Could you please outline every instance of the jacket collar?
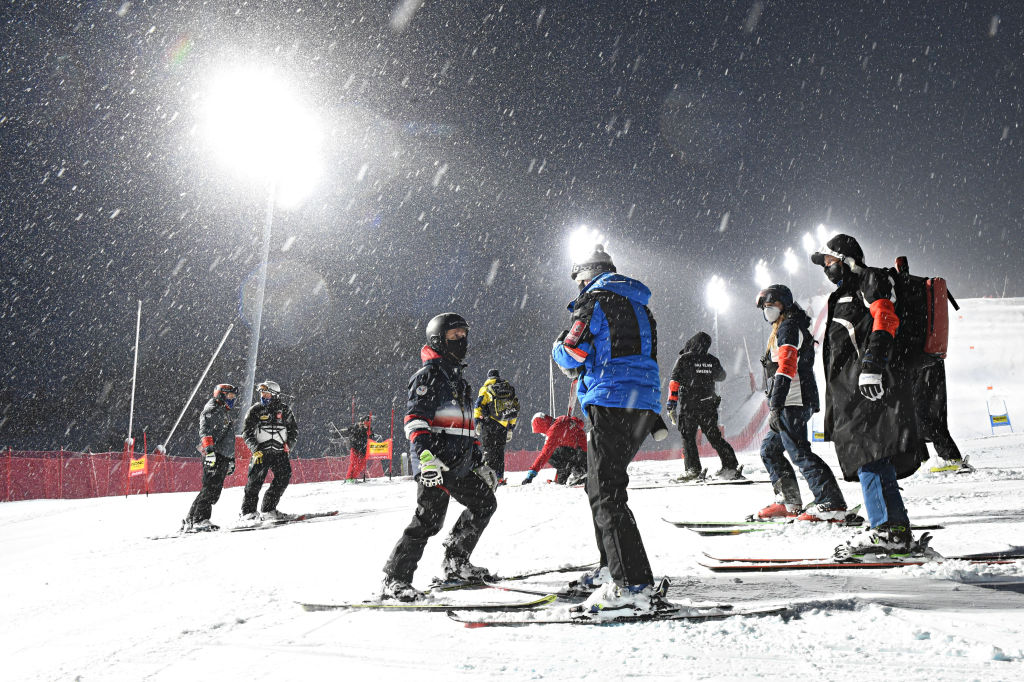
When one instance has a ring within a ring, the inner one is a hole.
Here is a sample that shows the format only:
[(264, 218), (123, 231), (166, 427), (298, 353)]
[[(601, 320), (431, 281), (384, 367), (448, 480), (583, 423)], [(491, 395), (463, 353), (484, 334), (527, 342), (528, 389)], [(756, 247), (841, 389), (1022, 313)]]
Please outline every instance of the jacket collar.
[(420, 355), (422, 363), (425, 365), (429, 363), (440, 364), (445, 370), (458, 372), (467, 365), (463, 364), (456, 364), (432, 348), (428, 345), (424, 345), (421, 350)]

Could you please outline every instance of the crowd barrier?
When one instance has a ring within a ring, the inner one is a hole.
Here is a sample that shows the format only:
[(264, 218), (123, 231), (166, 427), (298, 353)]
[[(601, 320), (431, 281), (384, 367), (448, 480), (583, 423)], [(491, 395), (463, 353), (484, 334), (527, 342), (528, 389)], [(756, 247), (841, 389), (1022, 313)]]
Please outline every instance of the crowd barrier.
[[(202, 461), (198, 456), (188, 457), (147, 453), (145, 470), (129, 476), (129, 452), (84, 453), (68, 451), (15, 451), (9, 448), (0, 454), (4, 501), (39, 499), (76, 499), (130, 494), (198, 491), (201, 485)], [(292, 458), (292, 483), (303, 483), (344, 480), (347, 470), (349, 457)], [(749, 449), (761, 439), (766, 431), (767, 403), (763, 405), (744, 429), (728, 438), (737, 451)], [(236, 443), (236, 471), (225, 480), (225, 487), (243, 486), (251, 454), (239, 438)], [(506, 471), (527, 471), (539, 454), (536, 450), (506, 451)], [(680, 450), (640, 451), (635, 460), (666, 460), (681, 458)], [(367, 478), (387, 476), (387, 461), (367, 460)], [(702, 438), (697, 447), (702, 458), (716, 455), (709, 444)], [(396, 464), (396, 476), (401, 465)]]

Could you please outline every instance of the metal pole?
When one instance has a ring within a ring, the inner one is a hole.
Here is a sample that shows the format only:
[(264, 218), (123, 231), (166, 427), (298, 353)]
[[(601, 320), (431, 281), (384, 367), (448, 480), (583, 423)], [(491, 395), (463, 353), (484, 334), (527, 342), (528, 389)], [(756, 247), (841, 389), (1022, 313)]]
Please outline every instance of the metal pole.
[(191, 401), (200, 387), (213, 363), (218, 355), (233, 328), (233, 323), (227, 329), (221, 341), (210, 360), (203, 373), (186, 402), (178, 418), (164, 442), (155, 451), (156, 453), (165, 454), (167, 445), (181, 421)]
[[(250, 335), (250, 343), (245, 383), (242, 390), (248, 392), (248, 401), (245, 406), (254, 404), (255, 376), (267, 275), (272, 225), (276, 200), (276, 185), (271, 183), (267, 204), (262, 236), (262, 249), (255, 302), (254, 318)], [(241, 427), (244, 422), (244, 416), (247, 410), (243, 409), (240, 413), (236, 432), (241, 433)], [(240, 392), (240, 397), (246, 394)]]
[(138, 301), (137, 322), (134, 355), (132, 383), (132, 389), (130, 403), (129, 425), (127, 439), (130, 441), (132, 437), (133, 423), (134, 402), (136, 390), (136, 384), (139, 344), (141, 321), (141, 300)]
[(714, 338), (716, 350), (716, 354), (721, 360), (718, 326), (718, 312), (717, 307), (714, 312)]
[(555, 399), (554, 363), (553, 358), (549, 355), (549, 415), (554, 416), (556, 415)]

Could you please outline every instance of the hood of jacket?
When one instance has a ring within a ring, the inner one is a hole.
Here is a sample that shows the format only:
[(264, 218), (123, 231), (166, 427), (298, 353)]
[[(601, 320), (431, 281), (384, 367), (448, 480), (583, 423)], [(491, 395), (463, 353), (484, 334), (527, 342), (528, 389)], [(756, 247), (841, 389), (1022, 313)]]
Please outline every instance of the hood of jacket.
[[(651, 292), (648, 287), (639, 281), (614, 272), (607, 272), (600, 275), (591, 281), (580, 294), (596, 291), (606, 291), (623, 296), (641, 305), (646, 306), (650, 300)], [(578, 297), (567, 306), (571, 313), (574, 309)]]
[(685, 343), (683, 348), (679, 353), (680, 355), (693, 353), (694, 354), (700, 354), (707, 353), (711, 346), (712, 341), (711, 336), (704, 332), (698, 332)]
[(811, 324), (811, 320), (805, 311), (799, 306), (799, 305), (795, 304), (786, 311), (786, 319), (795, 322), (800, 328), (809, 328)]

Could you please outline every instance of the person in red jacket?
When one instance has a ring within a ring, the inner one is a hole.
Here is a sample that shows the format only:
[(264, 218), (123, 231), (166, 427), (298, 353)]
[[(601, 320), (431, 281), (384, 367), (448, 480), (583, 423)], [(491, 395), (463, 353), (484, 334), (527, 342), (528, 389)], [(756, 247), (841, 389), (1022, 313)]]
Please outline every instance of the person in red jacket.
[(586, 476), (587, 466), (587, 444), (584, 424), (581, 419), (570, 415), (565, 415), (555, 418), (538, 412), (533, 418), (531, 425), (534, 433), (541, 433), (545, 435), (545, 445), (529, 469), (523, 485), (531, 483), (538, 473), (549, 461), (556, 470), (555, 483), (572, 485), (582, 483)]

